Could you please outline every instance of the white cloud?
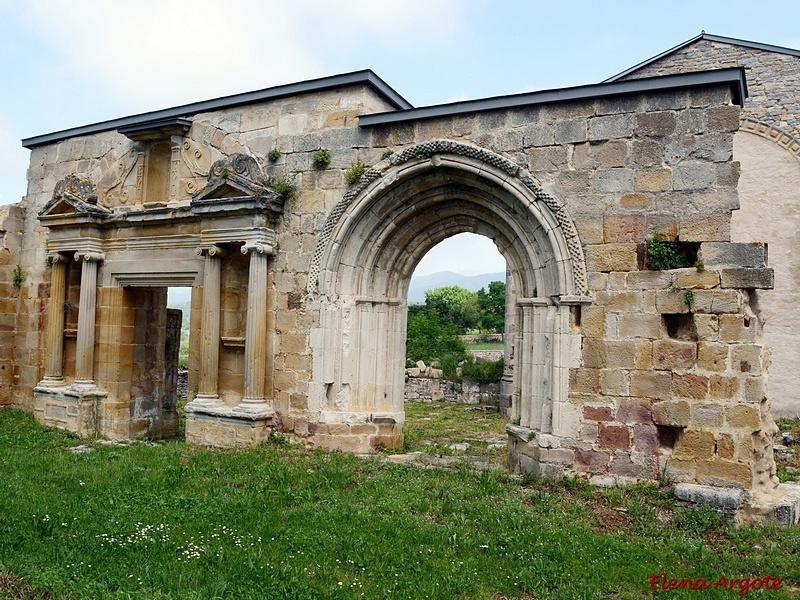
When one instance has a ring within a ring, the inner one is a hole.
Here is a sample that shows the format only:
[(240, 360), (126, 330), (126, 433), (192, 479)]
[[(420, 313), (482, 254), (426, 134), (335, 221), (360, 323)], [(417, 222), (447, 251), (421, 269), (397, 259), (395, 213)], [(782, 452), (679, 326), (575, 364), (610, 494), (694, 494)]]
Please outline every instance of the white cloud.
[(434, 40), (440, 44), (449, 43), (457, 33), (461, 0), (413, 0), (390, 3), (368, 0), (330, 1), (318, 0), (221, 2), (208, 0), (141, 0), (134, 2), (95, 0), (65, 3), (59, 0), (37, 0), (20, 5), (26, 20), (59, 55), (65, 75), (108, 88), (110, 97), (135, 111), (148, 110), (332, 74), (327, 61), (344, 55), (359, 62), (354, 68), (369, 67), (371, 52), (384, 52), (401, 45), (413, 48), (417, 42)]

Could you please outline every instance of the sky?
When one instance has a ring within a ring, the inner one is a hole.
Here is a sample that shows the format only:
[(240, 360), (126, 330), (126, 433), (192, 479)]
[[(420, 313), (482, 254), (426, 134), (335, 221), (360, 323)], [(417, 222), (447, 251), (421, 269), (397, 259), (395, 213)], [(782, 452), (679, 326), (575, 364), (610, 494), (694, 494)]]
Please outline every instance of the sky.
[[(28, 154), (19, 139), (134, 114), (308, 79), (370, 68), (415, 106), (596, 83), (703, 32), (800, 49), (800, 0), (673, 0), (669, 2), (642, 0), (390, 0), (250, 0), (246, 1), (204, 0), (0, 0), (0, 55), (3, 79), (0, 91), (0, 204), (16, 203), (25, 195)], [(481, 258), (443, 268), (433, 249), (418, 267), (416, 274), (448, 270), (466, 273), (503, 271), (504, 264), (498, 254), (490, 260), (493, 243), (478, 241)], [(476, 248), (474, 238), (451, 238), (446, 256), (456, 257)]]

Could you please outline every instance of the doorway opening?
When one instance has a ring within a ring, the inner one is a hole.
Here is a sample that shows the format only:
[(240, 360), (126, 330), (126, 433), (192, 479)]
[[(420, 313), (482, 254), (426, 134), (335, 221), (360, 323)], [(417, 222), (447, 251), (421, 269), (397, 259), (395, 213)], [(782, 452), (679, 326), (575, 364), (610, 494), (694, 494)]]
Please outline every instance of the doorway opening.
[(190, 333), (192, 294), (192, 287), (169, 287), (167, 294), (167, 333), (165, 343), (165, 380), (170, 404), (175, 406), (177, 417), (176, 436), (183, 437), (185, 429), (185, 415), (184, 408), (188, 400), (188, 378), (190, 359)]
[(442, 241), (428, 251), (418, 263), (408, 285), (404, 403), (405, 423), (404, 446), (407, 451), (421, 451), (427, 454), (468, 455), (476, 459), (504, 461), (505, 434), (510, 396), (503, 401), (503, 376), (506, 369), (511, 373), (510, 359), (513, 354), (513, 335), (507, 335), (506, 315), (508, 314), (506, 285), (510, 278), (505, 260), (489, 237), (472, 233), (459, 233)]

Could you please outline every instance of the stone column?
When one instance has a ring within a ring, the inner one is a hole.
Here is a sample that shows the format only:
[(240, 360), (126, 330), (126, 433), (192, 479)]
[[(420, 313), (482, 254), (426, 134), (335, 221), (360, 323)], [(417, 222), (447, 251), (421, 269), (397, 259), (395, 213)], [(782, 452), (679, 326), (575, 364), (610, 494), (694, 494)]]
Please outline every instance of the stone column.
[(205, 254), (203, 293), (203, 302), (201, 322), (201, 354), (198, 393), (192, 403), (215, 405), (221, 403), (218, 392), (220, 323), (221, 258), (225, 255), (225, 251), (217, 246), (197, 248), (197, 255)]
[(44, 387), (64, 387), (63, 365), (64, 306), (66, 291), (66, 257), (60, 254), (52, 254), (48, 256), (51, 266), (51, 278), (49, 312), (48, 314), (46, 343), (47, 353), (44, 378), (38, 385)]
[(242, 402), (234, 409), (238, 411), (263, 413), (271, 410), (266, 401), (265, 384), (267, 353), (267, 308), (268, 256), (274, 252), (271, 246), (260, 244), (242, 246), (241, 253), (250, 255), (246, 324), (244, 390)]
[(74, 257), (75, 261), (82, 261), (77, 337), (75, 386), (95, 387), (94, 374), (94, 353), (98, 263), (106, 258), (103, 253), (83, 251), (76, 253)]

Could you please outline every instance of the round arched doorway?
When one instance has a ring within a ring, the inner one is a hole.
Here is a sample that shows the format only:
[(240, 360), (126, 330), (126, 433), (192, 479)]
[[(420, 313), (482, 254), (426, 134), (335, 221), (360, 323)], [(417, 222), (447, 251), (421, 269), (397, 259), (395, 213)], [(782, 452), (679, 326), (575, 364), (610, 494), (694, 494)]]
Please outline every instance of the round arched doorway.
[(449, 141), (434, 141), (411, 147), (370, 169), (333, 209), (318, 241), (310, 271), (309, 294), (320, 310), (320, 325), (312, 330), (313, 374), (309, 394), (309, 409), (320, 424), (315, 442), (323, 446), (365, 452), (380, 446), (395, 447), (402, 443), (404, 369), (407, 289), (416, 265), (433, 246), (456, 233), (471, 232), (491, 237), (507, 262), (516, 291), (512, 421), (543, 433), (563, 430), (571, 349), (568, 339), (571, 307), (581, 302), (580, 292), (585, 288), (585, 266), (576, 230), (563, 205), (541, 190), (527, 173), (503, 157), (483, 149)]

